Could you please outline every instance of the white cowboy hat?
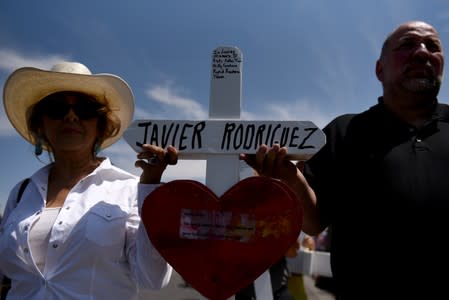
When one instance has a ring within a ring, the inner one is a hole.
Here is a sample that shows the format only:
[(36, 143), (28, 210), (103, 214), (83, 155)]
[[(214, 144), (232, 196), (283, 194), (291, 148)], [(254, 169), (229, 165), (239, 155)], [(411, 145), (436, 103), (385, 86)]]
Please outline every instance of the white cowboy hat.
[(3, 97), (5, 111), (13, 127), (30, 143), (35, 144), (34, 139), (28, 130), (27, 123), (27, 110), (45, 97), (56, 92), (69, 91), (85, 93), (107, 101), (105, 104), (114, 112), (121, 122), (121, 127), (119, 133), (115, 136), (107, 139), (102, 143), (101, 148), (103, 149), (109, 146), (118, 140), (129, 125), (132, 120), (134, 111), (134, 99), (132, 91), (126, 82), (116, 75), (103, 73), (101, 74), (92, 74), (90, 70), (81, 63), (73, 62), (62, 62), (53, 66), (51, 70), (45, 70), (29, 67), (20, 68), (13, 72), (8, 78), (4, 86)]

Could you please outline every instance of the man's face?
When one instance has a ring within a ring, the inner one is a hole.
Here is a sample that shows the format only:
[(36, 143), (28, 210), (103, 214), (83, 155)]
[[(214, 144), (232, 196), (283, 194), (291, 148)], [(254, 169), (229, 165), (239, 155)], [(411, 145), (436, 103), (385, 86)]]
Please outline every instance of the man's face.
[(442, 45), (438, 34), (434, 28), (427, 24), (422, 22), (414, 22), (402, 25), (392, 34), (376, 67), (376, 72), (379, 79), (383, 85), (385, 90), (394, 89), (394, 90), (401, 89), (408, 92), (429, 94), (435, 96), (437, 95), (442, 81), (444, 60)]

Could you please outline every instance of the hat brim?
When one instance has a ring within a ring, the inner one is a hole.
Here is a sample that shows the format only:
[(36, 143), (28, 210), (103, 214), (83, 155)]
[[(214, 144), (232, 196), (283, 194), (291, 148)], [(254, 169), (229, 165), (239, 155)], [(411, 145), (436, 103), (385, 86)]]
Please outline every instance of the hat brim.
[(26, 67), (17, 70), (11, 74), (5, 83), (3, 93), (4, 105), (5, 111), (11, 123), (21, 136), (31, 143), (35, 144), (34, 138), (29, 132), (27, 124), (27, 110), (32, 106), (48, 95), (58, 92), (65, 91), (74, 91), (88, 94), (106, 100), (106, 104), (121, 121), (121, 125), (119, 133), (115, 136), (107, 139), (101, 144), (101, 150), (116, 142), (123, 134), (132, 120), (134, 111), (134, 98), (131, 89), (125, 81), (116, 75), (103, 73), (90, 75), (49, 71), (34, 68)]

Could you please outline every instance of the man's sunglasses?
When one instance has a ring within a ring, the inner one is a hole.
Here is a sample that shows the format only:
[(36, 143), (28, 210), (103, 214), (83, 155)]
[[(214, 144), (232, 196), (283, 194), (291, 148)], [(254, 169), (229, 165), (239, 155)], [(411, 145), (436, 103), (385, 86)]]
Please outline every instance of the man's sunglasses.
[[(79, 119), (86, 120), (98, 117), (103, 114), (101, 109), (105, 106), (96, 101), (91, 97), (87, 95), (81, 93), (63, 92), (58, 92), (50, 95), (46, 97), (38, 103), (38, 109), (45, 115), (49, 118), (56, 120), (63, 120), (68, 113), (72, 109)], [(76, 96), (77, 100), (75, 104), (69, 104), (65, 101), (65, 97), (69, 95)]]

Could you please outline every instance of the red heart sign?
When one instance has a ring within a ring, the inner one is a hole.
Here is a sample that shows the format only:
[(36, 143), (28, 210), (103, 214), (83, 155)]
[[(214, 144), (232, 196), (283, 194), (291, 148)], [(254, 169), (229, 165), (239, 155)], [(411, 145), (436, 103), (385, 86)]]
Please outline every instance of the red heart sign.
[(299, 235), (302, 226), (303, 214), (302, 205), (290, 188), (281, 182), (267, 177), (249, 177), (239, 182), (227, 191), (219, 198), (207, 187), (199, 182), (188, 180), (176, 180), (163, 185), (154, 190), (145, 200), (142, 210), (142, 219), (149, 237), (155, 247), (173, 268), (202, 295), (212, 300), (225, 300), (252, 282), (286, 253), (287, 249), (295, 242)]

